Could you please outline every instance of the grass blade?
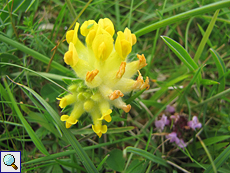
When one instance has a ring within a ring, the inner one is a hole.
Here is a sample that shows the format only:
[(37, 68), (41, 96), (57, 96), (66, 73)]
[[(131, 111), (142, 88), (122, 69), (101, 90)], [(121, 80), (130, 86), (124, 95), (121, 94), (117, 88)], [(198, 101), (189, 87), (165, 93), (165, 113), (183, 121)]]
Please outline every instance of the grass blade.
[[(221, 167), (225, 162), (228, 158), (229, 160), (230, 152), (230, 145), (215, 159), (214, 164), (215, 164), (217, 169)], [(213, 172), (212, 167), (212, 165), (209, 165), (209, 166), (205, 171), (204, 173), (211, 173)]]
[(196, 8), (197, 9), (190, 10), (186, 12), (181, 13), (160, 21), (152, 24), (137, 31), (135, 33), (136, 36), (139, 37), (145, 34), (155, 30), (159, 28), (167, 26), (180, 21), (202, 14), (222, 8), (226, 7), (230, 7), (230, 1), (228, 0), (224, 0), (226, 1), (220, 1), (206, 5), (205, 6)]
[(203, 142), (199, 136), (196, 137), (198, 138), (206, 153), (211, 163), (210, 167), (211, 165), (212, 167), (214, 172), (217, 173), (216, 167), (214, 162), (213, 161), (212, 157), (208, 150), (206, 146)]
[(219, 79), (222, 78), (219, 82), (220, 83), (219, 87), (218, 91), (219, 89), (219, 93), (220, 92), (224, 91), (225, 87), (225, 79), (224, 75), (226, 71), (226, 68), (222, 59), (218, 53), (213, 49), (211, 48), (210, 50), (214, 60), (217, 67), (218, 72), (219, 76)]
[(30, 137), (33, 141), (35, 145), (43, 154), (48, 155), (49, 155), (49, 154), (45, 147), (41, 141), (37, 136), (31, 127), (25, 119), (20, 110), (19, 107), (18, 107), (14, 97), (4, 77), (3, 81), (9, 97), (12, 103), (14, 109), (19, 118), (23, 125)]
[(169, 47), (177, 56), (187, 67), (190, 71), (192, 71), (198, 68), (197, 64), (196, 64), (184, 48), (178, 43), (172, 39), (166, 36), (161, 36), (161, 37), (164, 41)]
[(217, 10), (214, 15), (210, 23), (209, 24), (207, 29), (201, 41), (194, 57), (194, 61), (197, 63), (202, 53), (210, 35), (215, 24), (217, 17), (219, 13), (219, 10)]
[[(31, 55), (34, 58), (46, 64), (49, 64), (50, 59), (44, 55), (43, 55), (40, 53), (29, 48), (18, 42), (6, 37), (2, 35), (0, 35), (0, 40), (20, 50), (27, 54)], [(60, 64), (54, 61), (52, 61), (51, 67), (52, 67), (59, 70), (60, 71), (66, 74), (69, 74), (73, 76), (73, 72)]]
[(164, 166), (166, 167), (170, 167), (169, 166), (166, 161), (161, 158), (154, 155), (144, 150), (138, 148), (132, 147), (126, 147), (123, 151), (123, 152), (125, 156), (127, 152), (129, 152), (137, 154), (147, 159), (148, 159), (153, 162)]
[(91, 160), (90, 160), (88, 156), (83, 149), (80, 144), (75, 137), (70, 131), (71, 130), (66, 129), (63, 122), (61, 122), (60, 117), (48, 103), (38, 94), (33, 90), (32, 89), (22, 85), (21, 86), (33, 94), (37, 99), (45, 108), (48, 111), (50, 115), (63, 132), (65, 136), (69, 142), (76, 152), (79, 158), (80, 159), (87, 170), (87, 171), (91, 173), (96, 172), (98, 172), (96, 168), (93, 164)]

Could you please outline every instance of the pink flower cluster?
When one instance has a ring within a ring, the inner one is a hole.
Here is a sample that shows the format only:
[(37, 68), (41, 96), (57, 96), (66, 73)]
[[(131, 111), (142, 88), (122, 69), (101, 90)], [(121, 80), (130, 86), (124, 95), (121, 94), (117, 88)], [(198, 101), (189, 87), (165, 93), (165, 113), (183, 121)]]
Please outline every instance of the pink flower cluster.
[(182, 138), (182, 137), (186, 136), (186, 132), (190, 129), (196, 130), (196, 128), (201, 128), (202, 126), (197, 117), (198, 116), (193, 116), (192, 120), (190, 121), (184, 116), (177, 114), (175, 114), (175, 108), (171, 106), (167, 106), (166, 111), (167, 113), (171, 114), (170, 118), (168, 120), (168, 118), (164, 113), (162, 116), (160, 120), (156, 120), (155, 123), (156, 128), (162, 131), (164, 130), (165, 126), (173, 123), (172, 130), (172, 132), (167, 135), (166, 136), (167, 139), (171, 139), (169, 140), (171, 143), (175, 142), (178, 147), (183, 148), (187, 146), (187, 145)]

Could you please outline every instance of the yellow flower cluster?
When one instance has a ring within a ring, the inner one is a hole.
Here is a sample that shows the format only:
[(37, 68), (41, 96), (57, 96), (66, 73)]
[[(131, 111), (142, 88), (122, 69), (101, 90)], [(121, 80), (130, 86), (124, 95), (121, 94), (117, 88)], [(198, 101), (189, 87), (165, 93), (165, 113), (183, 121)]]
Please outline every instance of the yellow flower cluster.
[[(107, 132), (107, 126), (103, 124), (103, 120), (110, 122), (111, 118), (110, 114), (112, 113), (111, 106), (123, 109), (125, 112), (129, 112), (131, 108), (131, 105), (126, 105), (121, 98), (126, 93), (137, 90), (148, 89), (149, 87), (149, 80), (147, 76), (145, 82), (139, 70), (147, 65), (146, 60), (143, 54), (141, 55), (137, 54), (138, 60), (131, 62), (127, 62), (127, 56), (131, 53), (132, 47), (136, 42), (136, 37), (127, 27), (123, 32), (118, 30), (115, 45), (113, 37), (115, 32), (113, 24), (109, 18), (99, 19), (98, 24), (93, 20), (84, 21), (80, 28), (80, 32), (85, 38), (86, 46), (81, 42), (78, 37), (79, 23), (76, 23), (74, 30), (67, 31), (66, 39), (69, 44), (69, 50), (65, 53), (64, 58), (65, 63), (71, 66), (76, 73), (76, 75), (84, 81), (84, 85), (74, 84), (70, 85), (68, 89), (72, 94), (65, 95), (60, 101), (59, 107), (63, 108), (69, 105), (73, 105), (73, 109), (70, 115), (62, 115), (61, 120), (66, 122), (66, 128), (70, 128), (72, 125), (77, 123), (81, 115), (85, 112), (92, 116), (93, 123), (92, 128), (95, 133), (100, 137)], [(138, 72), (139, 75), (136, 80), (130, 78)]]

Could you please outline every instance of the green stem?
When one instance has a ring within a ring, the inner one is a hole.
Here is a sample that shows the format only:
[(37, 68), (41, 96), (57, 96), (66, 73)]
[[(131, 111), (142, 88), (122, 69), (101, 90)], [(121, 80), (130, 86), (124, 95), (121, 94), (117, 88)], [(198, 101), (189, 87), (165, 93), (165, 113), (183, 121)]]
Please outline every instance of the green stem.
[(136, 36), (139, 37), (145, 34), (155, 30), (159, 28), (164, 27), (173, 23), (179, 22), (186, 19), (191, 18), (191, 17), (206, 13), (207, 12), (213, 11), (218, 9), (226, 7), (230, 7), (230, 0), (227, 0), (223, 1), (218, 1), (218, 2), (207, 5), (185, 12), (179, 14), (168, 18), (152, 24), (137, 31), (135, 33)]
[[(25, 53), (30, 55), (34, 58), (46, 64), (48, 64), (50, 60), (49, 58), (45, 56), (40, 53), (29, 48), (20, 43), (13, 40), (2, 35), (0, 35), (0, 40), (20, 50)], [(53, 61), (51, 65), (51, 67), (52, 67), (59, 70), (60, 71), (66, 74), (72, 74), (73, 72), (60, 64), (54, 61)]]

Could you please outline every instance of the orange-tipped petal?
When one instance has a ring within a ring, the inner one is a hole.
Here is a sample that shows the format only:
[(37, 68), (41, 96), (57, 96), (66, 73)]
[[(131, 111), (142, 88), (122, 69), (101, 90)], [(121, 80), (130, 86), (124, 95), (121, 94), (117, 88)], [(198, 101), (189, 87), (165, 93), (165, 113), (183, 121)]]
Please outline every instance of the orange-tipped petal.
[(125, 95), (119, 90), (115, 90), (114, 92), (109, 95), (109, 99), (112, 100), (114, 100), (120, 97), (123, 97)]
[(137, 54), (137, 58), (139, 59), (139, 69), (140, 69), (146, 66), (147, 65), (146, 60), (144, 54), (141, 55)]
[(130, 111), (131, 107), (131, 105), (129, 104), (127, 105), (125, 105), (121, 108), (127, 113)]
[(97, 70), (90, 71), (92, 72), (88, 71), (86, 75), (86, 80), (87, 82), (91, 82), (99, 72), (99, 70), (95, 69)]
[(149, 78), (147, 76), (146, 79), (144, 83), (141, 87), (140, 89), (143, 90), (144, 89), (148, 90), (150, 87), (149, 82)]
[(116, 75), (116, 78), (120, 79), (123, 75), (125, 72), (126, 62), (121, 62), (121, 64), (119, 70)]
[(138, 71), (139, 75), (134, 85), (133, 84), (133, 89), (140, 89), (141, 87), (144, 83), (143, 78), (140, 72), (139, 73), (139, 69)]

